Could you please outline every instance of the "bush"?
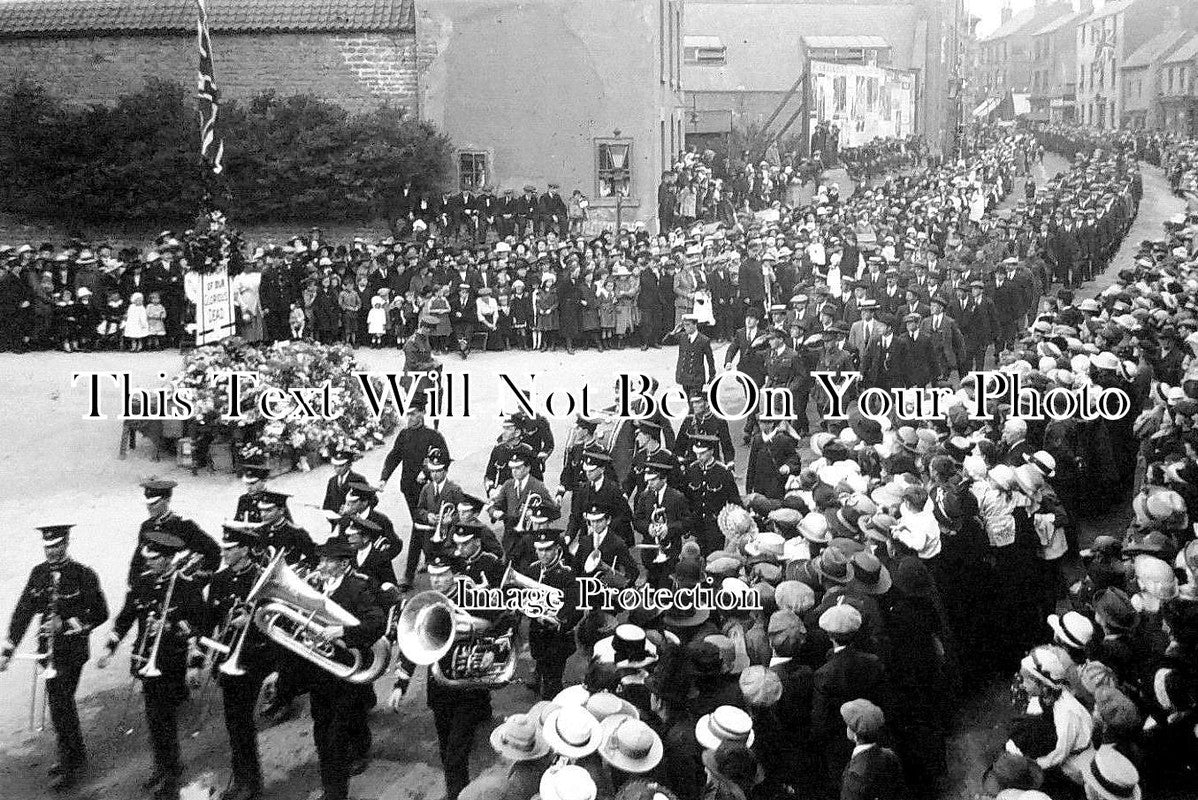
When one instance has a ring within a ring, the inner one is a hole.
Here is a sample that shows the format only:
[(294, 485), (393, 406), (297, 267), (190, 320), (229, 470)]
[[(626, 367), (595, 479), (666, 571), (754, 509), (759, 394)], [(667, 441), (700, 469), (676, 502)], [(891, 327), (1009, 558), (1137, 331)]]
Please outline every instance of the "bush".
[(198, 156), (198, 126), (193, 101), (181, 85), (153, 80), (140, 92), (122, 97), (113, 107), (70, 108), (33, 83), (19, 83), (0, 98), (0, 209), (46, 220), (97, 223), (187, 224), (200, 210), (206, 190), (213, 188), (233, 224), (319, 219), (333, 221), (377, 219), (386, 216), (406, 182), (419, 191), (439, 191), (449, 176), (452, 144), (429, 124), (408, 118), (406, 110), (387, 107), (352, 115), (334, 104), (303, 95), (282, 98), (266, 93), (243, 105), (223, 103), (218, 132), (225, 140), (224, 175), (213, 184)]

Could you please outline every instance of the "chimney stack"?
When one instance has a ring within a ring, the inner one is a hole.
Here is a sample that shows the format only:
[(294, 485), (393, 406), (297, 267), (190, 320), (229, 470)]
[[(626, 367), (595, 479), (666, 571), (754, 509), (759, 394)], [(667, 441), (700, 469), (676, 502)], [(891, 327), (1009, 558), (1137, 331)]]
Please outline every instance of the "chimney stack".
[(1094, 10), (1094, 4), (1093, 0), (1080, 0), (1078, 11), (1089, 14), (1092, 14)]
[(1013, 13), (1009, 0), (1005, 0), (1001, 9), (1001, 24), (1006, 24), (1011, 20)]

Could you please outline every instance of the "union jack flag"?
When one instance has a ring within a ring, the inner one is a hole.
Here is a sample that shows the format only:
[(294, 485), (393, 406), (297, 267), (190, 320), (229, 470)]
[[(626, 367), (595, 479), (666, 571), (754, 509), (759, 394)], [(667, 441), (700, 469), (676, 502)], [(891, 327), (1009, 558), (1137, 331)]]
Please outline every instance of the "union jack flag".
[(211, 167), (213, 174), (218, 175), (223, 172), (223, 139), (217, 137), (216, 132), (220, 95), (215, 83), (206, 5), (206, 0), (196, 0), (198, 12), (197, 25), (197, 42), (199, 57), (197, 92), (201, 139), (200, 152), (202, 159)]

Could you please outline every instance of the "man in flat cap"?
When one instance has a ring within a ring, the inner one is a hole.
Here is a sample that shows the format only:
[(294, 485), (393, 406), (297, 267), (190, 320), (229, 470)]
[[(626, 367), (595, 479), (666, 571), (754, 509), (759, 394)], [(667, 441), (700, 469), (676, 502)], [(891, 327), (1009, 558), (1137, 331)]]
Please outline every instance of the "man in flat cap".
[(45, 679), (46, 697), (57, 738), (58, 761), (50, 768), (52, 790), (66, 790), (75, 785), (86, 767), (87, 756), (75, 702), (75, 694), (83, 667), (89, 658), (89, 634), (108, 619), (108, 608), (95, 571), (71, 559), (68, 554), (69, 534), (73, 525), (47, 525), (39, 527), (46, 560), (33, 568), (13, 612), (7, 637), (0, 651), (0, 673), (7, 669), (35, 614), (40, 616), (36, 647)]
[(908, 796), (902, 765), (897, 755), (891, 750), (878, 744), (885, 726), (885, 717), (881, 709), (869, 700), (856, 699), (843, 704), (839, 710), (846, 727), (847, 736), (853, 747), (851, 759), (843, 772), (839, 795), (842, 800), (878, 800), (882, 798), (897, 800)]

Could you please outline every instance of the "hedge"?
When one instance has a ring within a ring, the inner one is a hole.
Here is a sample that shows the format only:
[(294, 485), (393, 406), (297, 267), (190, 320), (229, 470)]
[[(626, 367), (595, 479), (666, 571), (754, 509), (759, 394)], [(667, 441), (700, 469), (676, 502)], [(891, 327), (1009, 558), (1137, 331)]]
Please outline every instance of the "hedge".
[(450, 171), (452, 144), (430, 124), (411, 119), (405, 110), (384, 106), (367, 113), (351, 114), (334, 104), (304, 95), (282, 97), (266, 92), (246, 104), (222, 103), (219, 131), (225, 142), (224, 175), (213, 183), (198, 157), (198, 125), (193, 99), (182, 85), (156, 80), (110, 107), (75, 108), (67, 105), (38, 85), (20, 82), (0, 97), (0, 211), (56, 222), (174, 225), (194, 219), (209, 188), (234, 224), (307, 220), (358, 221), (386, 218), (406, 182), (419, 191), (437, 191), (446, 185)]

